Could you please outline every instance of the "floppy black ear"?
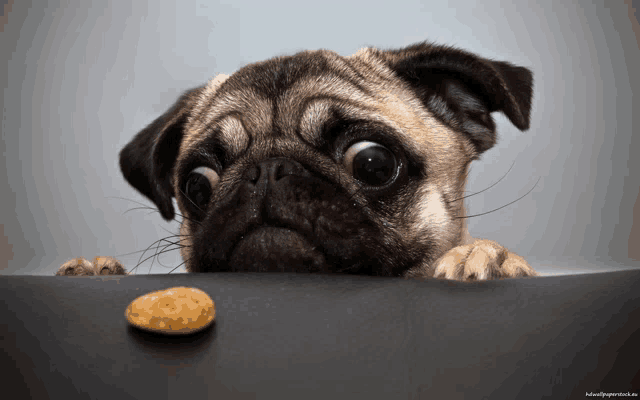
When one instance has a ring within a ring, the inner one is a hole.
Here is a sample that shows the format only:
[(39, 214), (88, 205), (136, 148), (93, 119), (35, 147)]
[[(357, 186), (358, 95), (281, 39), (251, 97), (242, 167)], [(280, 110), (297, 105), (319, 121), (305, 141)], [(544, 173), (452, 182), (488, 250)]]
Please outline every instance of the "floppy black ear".
[(155, 203), (164, 219), (169, 220), (173, 219), (174, 213), (172, 198), (175, 194), (172, 185), (172, 172), (183, 136), (183, 130), (188, 114), (204, 86), (186, 91), (170, 109), (137, 134), (121, 151), (119, 155), (120, 168), (127, 182)]
[(474, 144), (477, 152), (481, 153), (492, 147), (496, 142), (495, 123), (490, 112), (502, 111), (514, 125), (521, 130), (529, 129), (531, 104), (533, 89), (533, 76), (530, 70), (507, 63), (488, 60), (458, 49), (424, 42), (402, 49), (385, 51), (378, 53), (399, 76), (410, 84), (427, 108), (439, 119), (453, 128), (466, 134)]

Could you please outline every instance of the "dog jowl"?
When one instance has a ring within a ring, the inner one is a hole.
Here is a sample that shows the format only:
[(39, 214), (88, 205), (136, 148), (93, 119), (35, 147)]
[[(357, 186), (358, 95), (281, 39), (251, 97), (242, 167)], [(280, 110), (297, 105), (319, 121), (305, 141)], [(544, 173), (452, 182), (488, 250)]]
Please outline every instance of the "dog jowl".
[[(166, 221), (175, 217), (172, 200), (175, 196), (182, 218), (179, 247), (189, 272), (240, 271), (278, 271), (367, 274), (380, 276), (431, 277), (466, 280), (538, 275), (523, 259), (493, 241), (471, 239), (466, 229), (462, 199), (470, 163), (496, 143), (496, 129), (491, 113), (501, 111), (519, 130), (528, 130), (532, 93), (532, 74), (528, 69), (490, 60), (450, 47), (421, 43), (397, 50), (364, 49), (347, 58), (326, 50), (303, 52), (248, 65), (230, 76), (218, 75), (204, 86), (187, 91), (175, 105), (135, 136), (120, 153), (120, 166), (127, 181), (155, 204)], [(59, 274), (75, 274), (73, 265), (60, 268)]]

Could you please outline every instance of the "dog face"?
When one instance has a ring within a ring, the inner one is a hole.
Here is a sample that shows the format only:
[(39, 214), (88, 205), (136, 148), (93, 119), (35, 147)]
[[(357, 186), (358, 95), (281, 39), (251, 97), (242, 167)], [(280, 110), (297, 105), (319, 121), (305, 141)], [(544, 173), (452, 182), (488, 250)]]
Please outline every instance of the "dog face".
[(494, 62), (448, 47), (422, 43), (398, 50), (364, 49), (347, 58), (325, 50), (305, 52), (249, 65), (230, 76), (219, 75), (204, 86), (186, 92), (171, 109), (139, 133), (120, 153), (120, 166), (127, 181), (155, 203), (165, 220), (175, 217), (171, 198), (175, 197), (183, 218), (179, 244), (188, 272), (221, 271), (298, 271), (400, 276), (419, 270), (428, 275), (435, 260), (461, 242), (464, 229), (463, 189), (470, 162), (495, 144), (496, 136), (492, 112), (501, 111), (521, 130), (528, 129), (533, 76), (529, 70), (502, 62)]

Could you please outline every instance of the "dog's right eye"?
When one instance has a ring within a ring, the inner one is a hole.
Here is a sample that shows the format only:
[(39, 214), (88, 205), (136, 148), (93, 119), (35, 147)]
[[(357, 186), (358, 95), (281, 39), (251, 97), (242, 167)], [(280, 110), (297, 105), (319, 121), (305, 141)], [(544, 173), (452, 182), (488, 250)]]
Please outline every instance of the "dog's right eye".
[(218, 174), (213, 169), (206, 167), (198, 167), (189, 173), (185, 185), (184, 191), (187, 198), (201, 211), (205, 209), (211, 198), (213, 186), (218, 182), (219, 178)]
[(398, 172), (398, 162), (394, 154), (387, 148), (377, 143), (368, 141), (360, 141), (349, 147), (345, 153), (344, 160), (345, 165), (353, 176), (360, 181), (371, 186), (379, 186), (387, 184), (394, 179)]

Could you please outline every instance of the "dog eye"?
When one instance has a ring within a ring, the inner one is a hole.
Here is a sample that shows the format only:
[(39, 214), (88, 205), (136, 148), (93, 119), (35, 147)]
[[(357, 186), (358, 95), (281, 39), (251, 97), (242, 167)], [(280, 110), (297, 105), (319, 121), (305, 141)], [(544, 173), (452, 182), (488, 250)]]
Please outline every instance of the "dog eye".
[(206, 167), (198, 167), (189, 173), (185, 185), (185, 194), (201, 211), (207, 206), (212, 194), (212, 187), (218, 182), (219, 177), (213, 169)]
[(388, 182), (395, 176), (398, 164), (394, 154), (386, 148), (376, 143), (367, 141), (362, 141), (356, 143), (348, 148), (344, 156), (344, 161), (345, 165), (352, 175), (360, 181), (369, 185), (376, 186), (382, 185)]

